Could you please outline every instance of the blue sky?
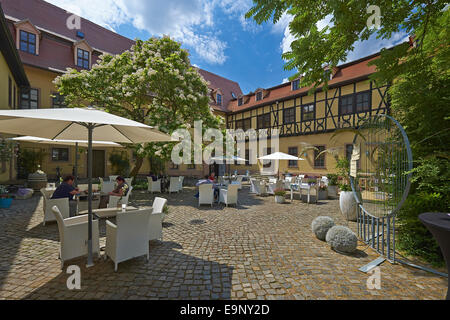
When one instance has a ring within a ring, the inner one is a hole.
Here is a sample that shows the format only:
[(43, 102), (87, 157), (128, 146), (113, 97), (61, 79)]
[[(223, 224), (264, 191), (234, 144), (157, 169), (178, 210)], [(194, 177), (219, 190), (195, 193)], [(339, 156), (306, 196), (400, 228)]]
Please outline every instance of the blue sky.
[[(290, 17), (285, 15), (278, 24), (268, 23), (258, 27), (253, 21), (244, 19), (244, 15), (252, 5), (252, 0), (91, 0), (47, 0), (47, 1), (90, 20), (130, 38), (146, 39), (152, 36), (169, 35), (176, 40), (182, 42), (184, 48), (189, 50), (192, 63), (199, 67), (238, 82), (245, 94), (260, 87), (266, 88), (280, 84), (295, 73), (283, 70), (284, 62), (281, 57), (282, 52), (288, 50), (292, 37), (289, 32), (288, 25)], [(391, 40), (379, 40), (373, 37), (364, 43), (357, 44), (354, 51), (349, 56), (349, 61), (374, 53), (384, 46), (392, 46), (405, 38), (405, 34), (395, 34)], [(325, 25), (330, 22), (326, 19), (319, 24)]]

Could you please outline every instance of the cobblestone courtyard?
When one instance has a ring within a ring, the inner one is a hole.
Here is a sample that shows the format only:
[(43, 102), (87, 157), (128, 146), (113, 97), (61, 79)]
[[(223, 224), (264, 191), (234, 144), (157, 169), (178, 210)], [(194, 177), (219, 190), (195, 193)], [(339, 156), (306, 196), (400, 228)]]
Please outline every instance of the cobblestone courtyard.
[[(366, 284), (369, 275), (357, 270), (378, 256), (371, 249), (361, 243), (357, 253), (351, 256), (342, 255), (331, 250), (327, 244), (313, 237), (310, 227), (312, 220), (319, 215), (333, 216), (341, 224), (346, 224), (340, 216), (337, 200), (322, 201), (319, 205), (306, 205), (295, 199), (293, 203), (275, 204), (272, 197), (258, 197), (248, 194), (248, 189), (245, 185), (239, 193), (240, 206), (227, 208), (219, 204), (212, 208), (205, 206), (198, 209), (193, 188), (185, 188), (181, 194), (162, 195), (169, 198), (170, 210), (164, 221), (163, 242), (155, 241), (150, 242), (150, 262), (143, 257), (120, 263), (118, 272), (114, 272), (113, 263), (109, 260), (98, 259), (92, 268), (85, 268), (85, 258), (69, 261), (61, 271), (58, 256), (59, 238), (56, 222), (42, 226), (42, 198), (36, 195), (30, 200), (15, 200), (10, 210), (0, 209), (0, 299), (441, 299), (445, 297), (447, 279), (415, 269), (384, 262), (381, 266), (381, 290), (368, 290)], [(81, 290), (68, 290), (66, 284), (68, 276), (66, 269), (72, 263), (81, 267)], [(135, 191), (133, 195), (132, 205), (149, 205), (154, 197), (146, 192)], [(105, 222), (101, 221), (101, 247), (105, 241)], [(200, 224), (194, 220), (204, 220)]]

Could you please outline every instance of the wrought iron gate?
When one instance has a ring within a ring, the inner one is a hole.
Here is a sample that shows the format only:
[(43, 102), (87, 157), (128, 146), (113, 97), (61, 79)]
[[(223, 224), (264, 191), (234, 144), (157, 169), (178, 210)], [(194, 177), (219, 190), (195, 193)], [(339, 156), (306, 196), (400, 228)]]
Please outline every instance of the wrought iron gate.
[(412, 168), (412, 154), (408, 138), (403, 128), (395, 119), (388, 115), (381, 114), (370, 118), (361, 126), (354, 138), (351, 165), (351, 185), (357, 204), (357, 222), (358, 236), (367, 244), (377, 251), (384, 258), (376, 260), (368, 269), (382, 262), (385, 258), (392, 262), (396, 262), (395, 240), (396, 236), (395, 224), (396, 220), (396, 214), (403, 204), (409, 192), (410, 184), (410, 172)]

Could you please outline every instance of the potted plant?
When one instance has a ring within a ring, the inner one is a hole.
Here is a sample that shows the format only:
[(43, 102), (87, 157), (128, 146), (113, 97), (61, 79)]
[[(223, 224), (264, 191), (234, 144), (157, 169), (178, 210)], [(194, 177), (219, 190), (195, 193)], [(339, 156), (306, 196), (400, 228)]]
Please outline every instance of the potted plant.
[(340, 204), (340, 209), (342, 213), (348, 221), (357, 221), (357, 206), (356, 201), (354, 197), (353, 192), (349, 183), (349, 162), (347, 158), (338, 158), (336, 165), (336, 167), (342, 179), (342, 183), (339, 184), (340, 194), (339, 200)]
[(318, 188), (318, 200), (327, 200), (328, 198), (328, 189), (326, 185), (324, 184), (320, 184)]
[(275, 202), (278, 203), (283, 203), (285, 202), (285, 198), (286, 192), (284, 189), (275, 189), (274, 192), (275, 198)]
[(11, 205), (13, 199), (11, 194), (10, 196), (8, 189), (3, 185), (0, 185), (0, 208), (9, 208)]
[(333, 199), (337, 198), (338, 179), (338, 175), (336, 174), (329, 174), (327, 175), (328, 183), (328, 197)]

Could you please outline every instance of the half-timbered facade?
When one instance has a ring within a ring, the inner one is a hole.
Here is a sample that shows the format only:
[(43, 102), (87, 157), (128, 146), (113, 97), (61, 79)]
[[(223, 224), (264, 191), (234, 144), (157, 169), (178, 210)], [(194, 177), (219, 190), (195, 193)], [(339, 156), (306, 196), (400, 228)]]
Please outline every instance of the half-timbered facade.
[[(332, 138), (333, 133), (338, 129), (347, 128), (358, 128), (368, 116), (389, 112), (389, 103), (387, 95), (387, 85), (378, 86), (368, 78), (375, 70), (375, 66), (369, 66), (368, 62), (378, 58), (377, 54), (342, 65), (331, 72), (327, 91), (320, 87), (312, 93), (309, 92), (311, 88), (300, 88), (297, 80), (264, 90), (260, 90), (230, 102), (227, 118), (227, 128), (234, 129), (266, 129), (270, 138), (276, 128), (279, 134), (279, 151), (302, 157), (306, 161), (280, 161), (280, 172), (299, 173), (313, 175), (320, 175), (335, 171), (335, 160), (331, 154), (325, 154), (317, 158), (319, 152), (310, 148), (307, 152), (300, 153), (307, 146), (314, 146), (319, 150), (339, 147), (342, 156), (350, 157), (353, 138), (353, 134), (349, 132), (342, 133)], [(241, 172), (258, 170), (258, 165), (243, 164), (233, 166), (233, 170)], [(263, 155), (267, 150), (258, 150), (258, 156)], [(265, 93), (257, 96), (258, 91)], [(249, 155), (248, 159), (257, 155)], [(247, 156), (250, 151), (246, 150)]]

